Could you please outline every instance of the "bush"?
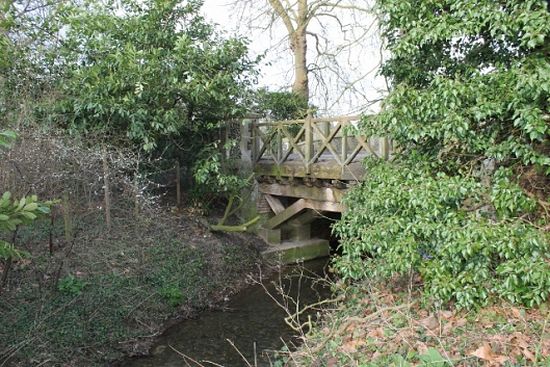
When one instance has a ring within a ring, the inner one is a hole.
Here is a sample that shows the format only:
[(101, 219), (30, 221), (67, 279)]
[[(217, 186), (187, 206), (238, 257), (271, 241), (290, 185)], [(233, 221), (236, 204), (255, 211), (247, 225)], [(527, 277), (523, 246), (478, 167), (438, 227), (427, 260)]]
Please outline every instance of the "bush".
[[(533, 206), (529, 199), (511, 182), (502, 177), (490, 187), (485, 187), (474, 179), (442, 173), (433, 174), (428, 165), (415, 167), (407, 163), (391, 163), (372, 161), (367, 164), (368, 173), (364, 183), (353, 190), (344, 201), (348, 209), (334, 229), (342, 239), (343, 255), (336, 260), (336, 266), (344, 278), (353, 279), (365, 278), (373, 274), (386, 278), (415, 272), (423, 276), (425, 296), (441, 303), (455, 302), (458, 307), (470, 307), (487, 304), (495, 296), (515, 303), (533, 306), (544, 302), (550, 294), (550, 272), (548, 235), (527, 223), (515, 219), (508, 214), (512, 211), (517, 215), (526, 214)], [(486, 202), (487, 197), (491, 197), (493, 202)]]
[(486, 304), (493, 298), (503, 298), (511, 302), (531, 306), (545, 302), (550, 292), (550, 272), (548, 236), (550, 169), (548, 112), (550, 63), (547, 56), (550, 19), (546, 1), (537, 0), (477, 1), (472, 0), (427, 2), (404, 0), (379, 0), (377, 4), (382, 33), (386, 40), (389, 57), (380, 71), (392, 85), (380, 114), (363, 120), (360, 131), (367, 136), (390, 136), (396, 147), (392, 163), (369, 162), (367, 180), (347, 197), (348, 211), (335, 229), (342, 238), (343, 256), (337, 260), (337, 267), (346, 278), (361, 278), (373, 273), (386, 277), (417, 272), (423, 277), (425, 295), (439, 302), (455, 302), (460, 308)]
[(254, 111), (264, 116), (268, 116), (272, 119), (276, 121), (284, 120), (301, 119), (305, 118), (311, 106), (308, 105), (308, 101), (298, 94), (291, 92), (271, 92), (266, 89), (260, 89), (254, 94), (252, 103)]

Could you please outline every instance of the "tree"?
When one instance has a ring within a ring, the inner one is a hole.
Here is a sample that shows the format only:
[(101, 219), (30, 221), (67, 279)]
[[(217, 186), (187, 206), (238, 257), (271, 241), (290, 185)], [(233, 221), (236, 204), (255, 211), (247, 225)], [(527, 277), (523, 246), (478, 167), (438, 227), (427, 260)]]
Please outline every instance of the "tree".
[(59, 89), (62, 93), (59, 104), (58, 115), (67, 129), (108, 137), (116, 141), (127, 139), (149, 151), (155, 148), (161, 139), (180, 139), (180, 143), (193, 151), (201, 142), (201, 136), (216, 128), (219, 122), (237, 115), (241, 112), (239, 102), (253, 79), (255, 61), (247, 58), (247, 43), (240, 39), (222, 39), (198, 13), (201, 1), (148, 0), (140, 1), (124, 0), (119, 5), (90, 2), (82, 6), (63, 7), (61, 21), (67, 28), (62, 52), (65, 74), (59, 81)]
[[(288, 44), (293, 57), (293, 76), (292, 91), (308, 101), (313, 91), (317, 98), (321, 98), (327, 107), (338, 102), (344, 92), (350, 91), (362, 93), (360, 83), (372, 70), (362, 72), (358, 66), (362, 62), (367, 61), (362, 53), (372, 39), (373, 33), (376, 29), (370, 0), (351, 1), (341, 0), (299, 0), (295, 1), (267, 0), (258, 1), (246, 0), (236, 0), (241, 18), (247, 19), (250, 27), (268, 30), (279, 35), (277, 27), (282, 24), (287, 34), (279, 41)], [(340, 90), (335, 95), (334, 89)], [(310, 80), (312, 75), (314, 83)]]
[(0, 111), (2, 119), (12, 122), (29, 121), (33, 119), (33, 114), (29, 113), (39, 101), (48, 99), (52, 92), (52, 84), (59, 77), (58, 47), (62, 41), (62, 33), (58, 24), (53, 17), (58, 5), (62, 0), (0, 0)]
[(437, 302), (453, 302), (460, 307), (472, 307), (500, 299), (531, 306), (545, 302), (550, 294), (550, 244), (548, 232), (550, 185), (550, 133), (549, 116), (550, 94), (550, 15), (546, 1), (538, 0), (461, 0), (429, 1), (379, 0), (380, 17), (390, 56), (381, 71), (391, 81), (392, 87), (379, 116), (364, 117), (361, 129), (365, 135), (390, 136), (398, 147), (393, 162), (369, 161), (365, 182), (347, 198), (348, 211), (336, 228), (342, 239), (343, 255), (338, 261), (338, 268), (346, 278), (360, 278), (377, 274), (385, 277), (418, 273), (423, 278), (425, 295)]

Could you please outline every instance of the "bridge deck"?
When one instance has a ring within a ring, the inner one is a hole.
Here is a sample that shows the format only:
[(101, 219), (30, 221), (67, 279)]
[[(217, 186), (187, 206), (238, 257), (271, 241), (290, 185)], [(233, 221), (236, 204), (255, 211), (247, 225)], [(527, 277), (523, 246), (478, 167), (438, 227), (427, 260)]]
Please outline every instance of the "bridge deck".
[(344, 166), (327, 156), (326, 159), (322, 159), (308, 166), (298, 159), (292, 160), (288, 160), (281, 164), (278, 164), (272, 160), (264, 159), (257, 161), (254, 167), (254, 171), (257, 176), (289, 177), (294, 178), (311, 178), (329, 180), (354, 181), (360, 181), (365, 172), (363, 165), (360, 161), (367, 156), (363, 154), (359, 159)]

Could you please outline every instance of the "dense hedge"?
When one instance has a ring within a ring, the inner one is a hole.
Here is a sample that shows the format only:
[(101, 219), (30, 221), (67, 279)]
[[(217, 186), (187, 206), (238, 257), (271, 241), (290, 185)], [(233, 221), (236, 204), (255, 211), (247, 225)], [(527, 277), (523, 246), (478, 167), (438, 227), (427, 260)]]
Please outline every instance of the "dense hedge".
[(462, 308), (488, 303), (494, 296), (530, 306), (546, 301), (550, 291), (550, 275), (548, 226), (550, 187), (550, 143), (549, 134), (550, 74), (549, 51), (550, 16), (546, 1), (489, 1), (459, 0), (427, 1), (379, 0), (378, 5), (382, 27), (391, 56), (381, 71), (393, 86), (378, 117), (364, 119), (362, 129), (366, 135), (391, 136), (397, 148), (393, 162), (368, 162), (366, 182), (351, 193), (347, 199), (348, 211), (335, 229), (342, 238), (343, 256), (337, 260), (337, 267), (345, 278), (363, 278), (374, 272), (384, 276), (417, 272), (421, 274), (427, 295), (440, 302), (453, 301)]
[[(503, 177), (491, 188), (485, 188), (474, 179), (440, 173), (434, 175), (428, 167), (412, 167), (406, 163), (388, 164), (374, 161), (368, 164), (368, 174), (364, 183), (349, 194), (345, 203), (349, 209), (335, 229), (342, 239), (344, 254), (335, 262), (342, 276), (357, 279), (375, 275), (386, 277), (418, 273), (422, 276), (426, 295), (441, 302), (455, 301), (459, 307), (469, 307), (487, 303), (493, 295), (513, 302), (531, 306), (545, 301), (550, 293), (550, 248), (547, 235), (527, 223), (509, 218), (507, 212), (512, 209), (515, 214), (524, 214), (533, 209), (533, 202), (522, 193), (517, 186)], [(493, 208), (483, 200), (493, 192), (493, 204), (503, 213), (497, 218)], [(499, 208), (499, 202), (507, 202), (508, 208)]]

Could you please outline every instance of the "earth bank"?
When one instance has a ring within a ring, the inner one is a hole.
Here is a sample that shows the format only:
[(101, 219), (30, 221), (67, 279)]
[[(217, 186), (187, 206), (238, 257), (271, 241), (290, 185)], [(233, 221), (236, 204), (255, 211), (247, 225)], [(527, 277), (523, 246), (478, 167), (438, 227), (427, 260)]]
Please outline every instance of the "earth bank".
[(196, 311), (211, 307), (243, 286), (247, 274), (259, 270), (258, 241), (252, 236), (237, 234), (212, 234), (194, 212), (166, 213), (159, 209), (130, 219), (122, 217), (114, 218), (111, 230), (106, 232), (101, 216), (79, 217), (75, 224), (75, 238), (69, 243), (54, 241), (53, 253), (49, 252), (49, 242), (58, 233), (63, 233), (63, 224), (57, 221), (20, 233), (20, 241), (34, 256), (15, 262), (0, 301), (0, 364), (6, 366), (26, 366), (30, 365), (53, 366), (102, 365), (126, 355), (138, 355), (146, 353), (155, 337), (176, 320), (192, 316)]

